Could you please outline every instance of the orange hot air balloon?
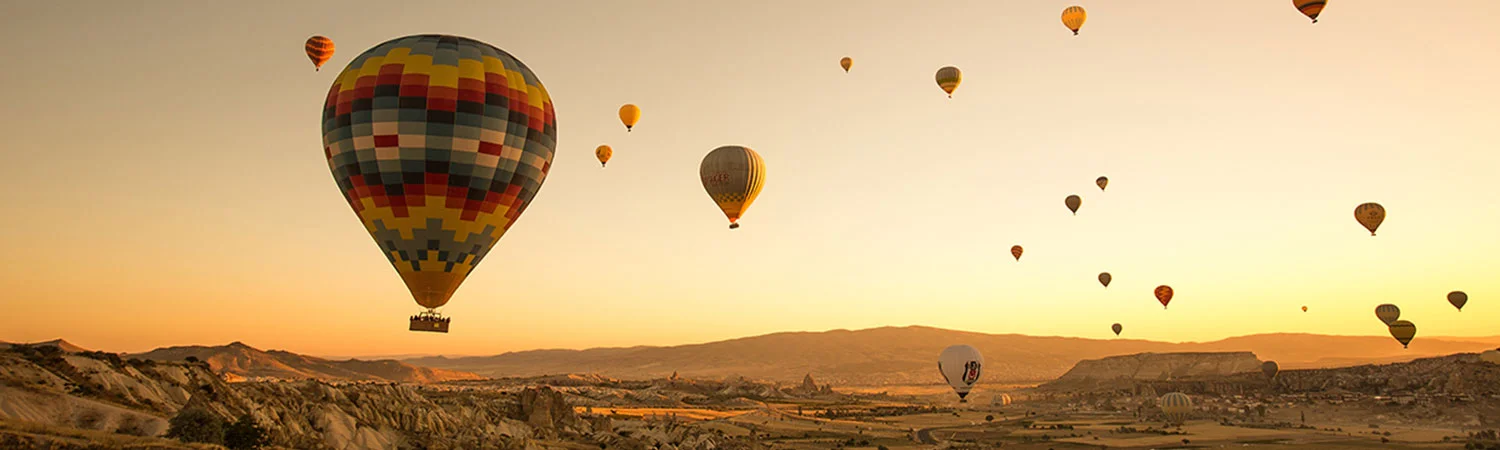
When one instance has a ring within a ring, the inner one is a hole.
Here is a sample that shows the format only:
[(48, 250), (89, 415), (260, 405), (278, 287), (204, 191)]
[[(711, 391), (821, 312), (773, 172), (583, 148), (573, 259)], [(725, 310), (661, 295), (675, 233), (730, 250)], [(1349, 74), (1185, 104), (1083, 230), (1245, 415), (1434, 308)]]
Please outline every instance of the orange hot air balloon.
[(1170, 286), (1162, 285), (1155, 288), (1154, 292), (1155, 296), (1166, 310), (1168, 304), (1173, 297), (1174, 293), (1173, 289)]
[(1303, 312), (1307, 312), (1308, 311), (1308, 307), (1306, 306), (1302, 306), (1301, 309)]
[(1299, 11), (1312, 20), (1312, 23), (1317, 23), (1318, 16), (1325, 7), (1327, 2), (1326, 0), (1293, 0), (1293, 4)]
[(310, 37), (305, 43), (305, 52), (315, 66), (315, 71), (320, 71), (321, 66), (327, 62), (335, 52), (335, 46), (332, 40), (323, 36), (319, 35)]
[(1357, 221), (1371, 233), (1371, 236), (1375, 236), (1376, 230), (1383, 222), (1386, 216), (1386, 212), (1382, 205), (1371, 202), (1361, 204), (1357, 206), (1354, 212)]
[(852, 65), (852, 59), (849, 57), (843, 57), (840, 62), (841, 67), (848, 73)]
[(596, 148), (596, 157), (601, 163), (601, 167), (605, 166), (612, 156), (613, 151), (611, 147), (607, 145), (601, 145)]
[(1018, 261), (1021, 256), (1023, 252), (1022, 246), (1014, 245), (1010, 250), (1015, 259)]

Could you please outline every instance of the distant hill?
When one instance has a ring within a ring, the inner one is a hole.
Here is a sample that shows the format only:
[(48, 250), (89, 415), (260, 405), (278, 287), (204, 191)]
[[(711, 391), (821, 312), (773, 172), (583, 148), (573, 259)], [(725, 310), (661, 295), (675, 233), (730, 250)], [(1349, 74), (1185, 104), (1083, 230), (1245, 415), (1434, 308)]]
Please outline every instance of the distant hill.
[(224, 346), (188, 346), (161, 348), (144, 353), (127, 355), (127, 357), (162, 361), (181, 361), (190, 356), (208, 363), (214, 372), (242, 377), (271, 377), (283, 379), (307, 379), (365, 381), (390, 381), (420, 383), (428, 383), (452, 380), (482, 379), (479, 375), (458, 371), (420, 367), (394, 360), (378, 360), (366, 361), (355, 359), (336, 361), (300, 355), (278, 350), (262, 351), (239, 342), (235, 342)]
[(623, 379), (664, 378), (675, 371), (686, 377), (705, 378), (740, 376), (796, 383), (808, 373), (834, 385), (937, 384), (935, 358), (945, 346), (962, 343), (976, 346), (986, 358), (982, 379), (989, 382), (1036, 382), (1056, 379), (1081, 360), (1140, 353), (1215, 352), (1252, 352), (1261, 360), (1275, 360), (1284, 369), (1349, 366), (1377, 362), (1392, 362), (1494, 348), (1490, 343), (1418, 337), (1406, 350), (1388, 336), (1336, 336), (1305, 334), (1262, 334), (1201, 343), (1172, 343), (1126, 339), (1093, 339), (989, 334), (915, 326), (817, 332), (789, 332), (700, 344), (663, 347), (600, 348), (584, 350), (533, 350), (478, 357), (423, 357), (404, 360), (416, 365), (472, 372), (491, 377), (504, 377), (591, 372)]
[(0, 341), (0, 349), (4, 349), (16, 345), (24, 345), (36, 347), (56, 347), (65, 352), (70, 353), (88, 352), (89, 350), (78, 346), (61, 339), (54, 339), (54, 340), (30, 343), (12, 343)]

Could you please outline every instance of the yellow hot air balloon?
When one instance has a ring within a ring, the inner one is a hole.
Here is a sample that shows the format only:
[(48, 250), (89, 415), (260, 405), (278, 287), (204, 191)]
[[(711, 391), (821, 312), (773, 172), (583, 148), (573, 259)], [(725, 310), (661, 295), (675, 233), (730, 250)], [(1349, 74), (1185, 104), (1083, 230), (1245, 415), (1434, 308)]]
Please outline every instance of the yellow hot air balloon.
[(1175, 392), (1163, 395), (1159, 401), (1159, 405), (1169, 422), (1173, 424), (1183, 424), (1193, 410), (1192, 401), (1188, 395), (1178, 392)]
[(962, 74), (958, 68), (951, 66), (945, 66), (938, 70), (935, 77), (936, 81), (940, 88), (948, 94), (951, 99), (953, 93), (962, 81)]
[(1019, 245), (1015, 245), (1010, 249), (1012, 255), (1018, 262), (1023, 252), (1023, 247)]
[(1061, 17), (1062, 21), (1076, 36), (1086, 20), (1086, 11), (1080, 6), (1070, 6), (1063, 11)]
[(1371, 236), (1375, 236), (1376, 229), (1381, 225), (1386, 215), (1386, 211), (1380, 204), (1371, 202), (1362, 204), (1357, 206), (1354, 212), (1355, 217), (1360, 224), (1370, 231)]
[(1106, 188), (1109, 181), (1107, 177), (1101, 176), (1096, 179), (1096, 183), (1102, 192)]
[(1077, 211), (1081, 205), (1081, 198), (1077, 195), (1070, 195), (1065, 198), (1065, 204), (1075, 216)]
[(852, 66), (852, 58), (846, 56), (841, 59), (840, 62), (841, 67), (847, 72), (849, 71)]
[(1293, 0), (1294, 6), (1303, 14), (1312, 19), (1312, 23), (1317, 23), (1317, 18), (1326, 5), (1327, 1), (1325, 0)]
[(764, 184), (766, 171), (762, 158), (754, 151), (749, 148), (740, 146), (724, 146), (715, 149), (706, 155), (700, 164), (700, 176), (705, 190), (722, 210), (731, 223), (729, 229), (739, 228), (737, 221), (744, 213), (757, 197)]
[(619, 111), (619, 116), (622, 122), (626, 127), (628, 132), (632, 130), (634, 125), (638, 122), (641, 116), (641, 112), (640, 108), (633, 104), (624, 104)]
[(604, 167), (610, 159), (612, 155), (612, 148), (607, 145), (601, 145), (596, 148), (596, 155), (597, 159), (601, 162), (601, 167)]
[(1389, 330), (1392, 336), (1406, 348), (1413, 339), (1416, 333), (1416, 328), (1414, 324), (1405, 320), (1397, 320), (1389, 325)]

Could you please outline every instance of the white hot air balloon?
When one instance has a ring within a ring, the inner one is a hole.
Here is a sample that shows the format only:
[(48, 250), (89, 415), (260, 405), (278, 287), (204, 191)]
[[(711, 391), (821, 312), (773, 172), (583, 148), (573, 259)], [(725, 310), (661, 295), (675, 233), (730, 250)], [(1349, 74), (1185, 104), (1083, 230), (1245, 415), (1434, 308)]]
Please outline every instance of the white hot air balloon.
[(966, 397), (981, 375), (981, 368), (983, 364), (983, 358), (979, 351), (970, 345), (953, 345), (943, 350), (939, 357), (938, 367), (943, 377), (953, 388), (959, 397), (961, 402), (966, 403)]

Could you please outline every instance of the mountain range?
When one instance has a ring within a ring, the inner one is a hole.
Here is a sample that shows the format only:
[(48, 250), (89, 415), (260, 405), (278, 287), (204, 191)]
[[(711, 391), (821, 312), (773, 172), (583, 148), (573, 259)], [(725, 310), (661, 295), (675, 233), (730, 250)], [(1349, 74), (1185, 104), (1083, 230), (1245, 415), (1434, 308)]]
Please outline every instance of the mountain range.
[(239, 342), (221, 346), (186, 346), (159, 348), (145, 353), (123, 355), (124, 357), (148, 360), (180, 362), (190, 357), (206, 362), (214, 372), (231, 377), (258, 378), (338, 380), (347, 381), (388, 381), (418, 383), (428, 383), (455, 380), (481, 379), (477, 374), (437, 368), (420, 367), (394, 360), (365, 360), (353, 359), (338, 361), (308, 356), (277, 350), (263, 351)]
[(470, 372), (489, 377), (518, 377), (570, 373), (593, 373), (623, 379), (663, 378), (675, 373), (686, 377), (707, 378), (739, 376), (794, 383), (808, 374), (836, 385), (934, 384), (937, 355), (948, 345), (970, 344), (985, 356), (984, 379), (990, 382), (1030, 383), (1056, 379), (1082, 360), (1141, 353), (1208, 352), (1252, 352), (1261, 360), (1274, 360), (1284, 369), (1345, 367), (1362, 364), (1395, 362), (1496, 348), (1500, 338), (1418, 338), (1405, 348), (1388, 336), (1340, 336), (1284, 333), (1251, 335), (1208, 342), (1173, 343), (1130, 339), (1094, 339), (977, 333), (916, 326), (818, 332), (788, 332), (699, 344), (658, 347), (598, 348), (582, 350), (537, 350), (512, 352), (491, 356), (411, 358), (404, 361), (414, 365)]

